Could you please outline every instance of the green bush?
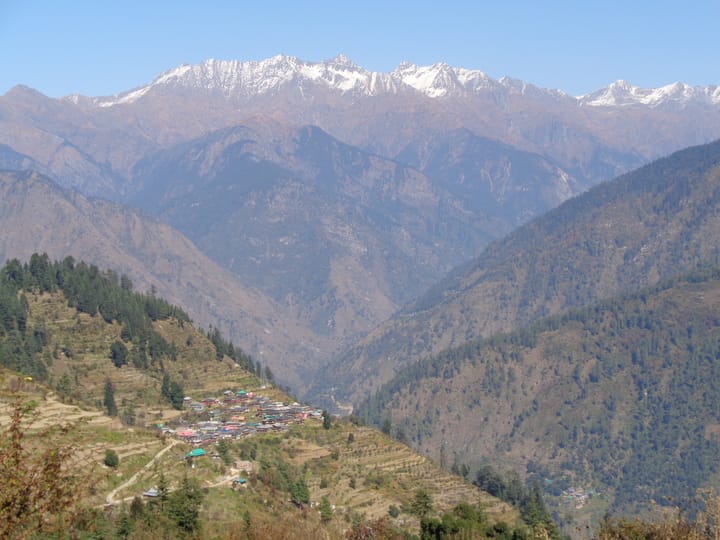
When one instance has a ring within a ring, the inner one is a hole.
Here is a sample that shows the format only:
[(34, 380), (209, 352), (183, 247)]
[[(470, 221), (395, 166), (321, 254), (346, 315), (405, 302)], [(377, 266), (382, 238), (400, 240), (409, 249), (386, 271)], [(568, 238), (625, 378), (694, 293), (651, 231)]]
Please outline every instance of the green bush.
[(118, 467), (120, 462), (119, 456), (115, 451), (111, 449), (107, 449), (105, 453), (104, 464), (109, 467), (114, 469)]

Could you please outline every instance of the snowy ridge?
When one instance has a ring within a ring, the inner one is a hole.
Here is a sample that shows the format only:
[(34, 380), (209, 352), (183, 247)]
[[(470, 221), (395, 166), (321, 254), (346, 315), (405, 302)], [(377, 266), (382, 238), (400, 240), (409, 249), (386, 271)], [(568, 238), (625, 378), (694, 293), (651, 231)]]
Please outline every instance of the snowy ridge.
[[(440, 62), (427, 67), (404, 62), (389, 73), (371, 72), (357, 65), (342, 55), (325, 62), (307, 62), (291, 56), (278, 55), (265, 60), (244, 62), (209, 59), (200, 64), (179, 66), (160, 75), (148, 85), (111, 97), (87, 98), (94, 106), (107, 107), (135, 102), (156, 88), (199, 89), (218, 93), (230, 98), (248, 98), (275, 93), (287, 87), (294, 87), (303, 95), (314, 85), (335, 92), (360, 96), (375, 96), (384, 94), (415, 93), (434, 99), (461, 96), (470, 96), (490, 91), (495, 93), (518, 94), (553, 100), (566, 99), (573, 100), (581, 106), (604, 107), (619, 107), (638, 104), (652, 107), (668, 103), (684, 105), (693, 102), (714, 105), (720, 104), (720, 86), (692, 87), (682, 83), (676, 83), (655, 89), (644, 89), (619, 81), (595, 92), (574, 98), (559, 90), (549, 90), (506, 77), (496, 80), (481, 71), (454, 67)], [(80, 97), (72, 96), (70, 100), (78, 102)]]
[(604, 107), (619, 107), (639, 104), (654, 107), (667, 103), (675, 103), (683, 105), (692, 102), (715, 105), (720, 104), (720, 86), (695, 87), (679, 82), (654, 89), (645, 89), (634, 86), (623, 80), (618, 80), (607, 87), (598, 91), (578, 97), (580, 104), (585, 106)]
[[(365, 96), (404, 92), (416, 92), (431, 98), (471, 94), (487, 89), (501, 88), (506, 85), (491, 78), (481, 71), (452, 67), (441, 62), (430, 66), (418, 66), (405, 61), (390, 73), (370, 72), (341, 55), (327, 62), (306, 62), (291, 56), (279, 55), (262, 61), (238, 62), (211, 59), (196, 65), (183, 65), (162, 74), (146, 86), (111, 97), (93, 99), (96, 106), (107, 107), (136, 101), (156, 87), (199, 88), (218, 91), (228, 97), (249, 97), (276, 92), (286, 85), (292, 84), (302, 87), (306, 83), (313, 83), (344, 94), (348, 93)], [(527, 88), (537, 88), (522, 84), (522, 93)]]
[(495, 82), (480, 71), (473, 72), (469, 70), (454, 68), (442, 63), (422, 67), (403, 61), (389, 76), (393, 79), (416, 90), (430, 97), (442, 97), (455, 92), (460, 89), (489, 87)]
[(211, 59), (196, 65), (183, 65), (162, 74), (147, 86), (109, 98), (101, 98), (97, 100), (97, 106), (106, 107), (137, 100), (153, 88), (162, 86), (171, 87), (199, 88), (218, 91), (228, 97), (248, 97), (275, 92), (285, 85), (304, 81), (321, 84), (344, 93), (351, 92), (369, 95), (396, 91), (393, 82), (381, 74), (372, 73), (359, 67), (342, 55), (328, 62), (306, 62), (290, 56), (279, 55), (266, 60), (243, 62)]

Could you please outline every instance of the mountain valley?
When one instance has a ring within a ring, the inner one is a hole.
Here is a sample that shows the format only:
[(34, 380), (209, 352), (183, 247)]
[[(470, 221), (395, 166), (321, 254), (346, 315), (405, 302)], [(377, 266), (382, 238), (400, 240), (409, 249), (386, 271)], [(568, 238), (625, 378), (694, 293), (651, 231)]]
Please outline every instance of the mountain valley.
[[(442, 63), (422, 67), (405, 61), (388, 73), (370, 72), (343, 56), (317, 63), (280, 55), (259, 62), (209, 60), (168, 70), (147, 84), (113, 96), (52, 98), (20, 85), (0, 97), (0, 262), (8, 264), (0, 273), (1, 418), (12, 418), (11, 393), (80, 416), (101, 424), (98, 441), (117, 439), (140, 456), (116, 475), (101, 475), (102, 494), (85, 499), (96, 506), (164, 451), (174, 487), (182, 488), (181, 447), (150, 432), (149, 416), (171, 419), (190, 412), (188, 403), (172, 408), (164, 375), (183, 384), (192, 400), (245, 385), (286, 407), (321, 407), (350, 417), (269, 434), (268, 442), (236, 444), (233, 452), (261, 451), (263, 475), (246, 504), (213, 489), (226, 475), (218, 461), (197, 471), (212, 500), (203, 507), (206, 530), (221, 537), (224, 523), (278, 536), (300, 518), (307, 537), (346, 537), (366, 526), (395, 538), (422, 530), (423, 540), (463, 522), (471, 538), (560, 538), (539, 493), (543, 490), (564, 533), (585, 539), (576, 527), (595, 527), (606, 512), (633, 517), (678, 505), (691, 509), (696, 492), (717, 484), (718, 403), (715, 397), (720, 276), (720, 87), (677, 84), (641, 89), (621, 80), (581, 97)], [(136, 436), (105, 407), (106, 381), (114, 383), (121, 411), (149, 408)], [(106, 286), (70, 291), (77, 271), (120, 287), (97, 305), (82, 295)], [(328, 497), (344, 511), (329, 522), (296, 497), (301, 475), (316, 504)], [(148, 311), (153, 329), (137, 338), (117, 303)], [(412, 509), (414, 492), (431, 493), (438, 506), (429, 515)], [(512, 508), (468, 485), (467, 478), (497, 496), (510, 485)], [(273, 506), (290, 516), (273, 524)], [(138, 475), (149, 489), (159, 477)], [(492, 471), (508, 472), (508, 485)], [(95, 441), (91, 454), (109, 445)]]
[(717, 206), (720, 195), (720, 142), (684, 150), (590, 190), (541, 217), (519, 228), (502, 240), (494, 243), (477, 258), (456, 269), (453, 273), (349, 350), (336, 362), (344, 368), (330, 374), (325, 381), (325, 388), (333, 388), (337, 399), (357, 402), (392, 377), (399, 368), (475, 338), (516, 329), (538, 318), (651, 285), (702, 264), (718, 264), (720, 253)]
[[(287, 55), (256, 62), (210, 60), (169, 70), (147, 85), (110, 97), (71, 96), (54, 100), (26, 87), (16, 87), (0, 98), (0, 166), (15, 170), (31, 168), (80, 193), (135, 206), (182, 231), (208, 257), (275, 302), (276, 319), (286, 320), (305, 354), (286, 343), (263, 349), (224, 307), (210, 317), (188, 305), (196, 320), (217, 325), (254, 354), (262, 350), (283, 381), (304, 392), (315, 369), (341, 353), (459, 264), (479, 255), (488, 244), (590, 187), (673, 150), (720, 137), (717, 88), (678, 85), (642, 90), (622, 81), (580, 98), (506, 78), (495, 80), (481, 72), (440, 64), (422, 67), (405, 62), (389, 73), (370, 72), (342, 56), (323, 62), (307, 62)], [(176, 283), (162, 292), (174, 299), (184, 294)], [(25, 254), (47, 248), (28, 244)], [(87, 252), (76, 255), (104, 264)]]

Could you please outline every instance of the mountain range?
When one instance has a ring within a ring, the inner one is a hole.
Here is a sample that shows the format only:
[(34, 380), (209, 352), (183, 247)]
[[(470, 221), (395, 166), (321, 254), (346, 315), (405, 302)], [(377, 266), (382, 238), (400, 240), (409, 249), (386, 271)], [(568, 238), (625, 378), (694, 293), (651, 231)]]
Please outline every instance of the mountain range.
[[(260, 62), (212, 61), (172, 68), (144, 86), (114, 96), (49, 98), (27, 87), (16, 87), (0, 98), (0, 168), (38, 170), (64, 188), (134, 207), (180, 230), (207, 256), (256, 293), (260, 313), (275, 313), (289, 337), (267, 360), (281, 379), (304, 393), (317, 370), (461, 263), (479, 255), (488, 244), (590, 187), (674, 150), (720, 137), (720, 101), (717, 87), (690, 87), (680, 83), (657, 89), (640, 89), (620, 81), (587, 96), (574, 97), (508, 78), (496, 80), (479, 71), (444, 65), (418, 66), (405, 62), (389, 73), (371, 73), (342, 56), (323, 62), (306, 62), (290, 56), (278, 56)], [(222, 327), (247, 350), (256, 353), (254, 329), (229, 328), (234, 310), (219, 309), (209, 317), (192, 315)], [(169, 280), (174, 285), (163, 293), (174, 301), (195, 283)], [(257, 312), (250, 299), (240, 309)], [(42, 248), (28, 244), (28, 253)], [(77, 254), (92, 262), (92, 254)]]
[(290, 56), (278, 56), (259, 62), (209, 60), (197, 65), (184, 65), (162, 74), (147, 85), (112, 97), (92, 98), (74, 95), (56, 101), (25, 87), (12, 88), (0, 101), (1, 142), (50, 166), (62, 183), (78, 182), (70, 162), (86, 162), (83, 176), (93, 179), (95, 193), (110, 196), (122, 193), (131, 166), (145, 155), (220, 128), (235, 125), (258, 113), (296, 125), (316, 125), (345, 142), (393, 159), (414, 141), (459, 128), (555, 159), (560, 166), (592, 183), (608, 179), (629, 168), (683, 147), (718, 138), (718, 125), (719, 87), (693, 87), (678, 83), (655, 89), (639, 89), (621, 80), (586, 96), (575, 97), (508, 78), (495, 80), (480, 71), (451, 67), (445, 64), (420, 67), (406, 62), (390, 73), (369, 72), (341, 56), (327, 62), (306, 62)]

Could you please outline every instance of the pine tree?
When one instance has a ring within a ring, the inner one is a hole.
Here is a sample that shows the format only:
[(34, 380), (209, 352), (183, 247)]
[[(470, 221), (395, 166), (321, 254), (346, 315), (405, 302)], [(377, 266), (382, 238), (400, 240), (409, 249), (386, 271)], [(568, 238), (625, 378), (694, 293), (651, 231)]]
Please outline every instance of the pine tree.
[(333, 516), (333, 510), (331, 505), (327, 497), (323, 496), (321, 499), (319, 506), (319, 511), (322, 523), (327, 523), (332, 520)]
[(163, 376), (161, 390), (161, 395), (166, 399), (170, 400), (170, 378), (169, 374), (165, 373)]
[(171, 381), (169, 388), (169, 398), (172, 405), (174, 409), (180, 410), (182, 409), (184, 397), (184, 390), (182, 385), (175, 381)]
[(126, 364), (127, 364), (128, 350), (124, 344), (120, 341), (115, 341), (111, 346), (111, 351), (110, 355), (111, 359), (116, 367), (118, 368)]
[(107, 449), (105, 453), (104, 464), (111, 468), (117, 468), (120, 461), (117, 453), (112, 449)]
[(415, 497), (411, 504), (411, 510), (413, 514), (422, 517), (426, 516), (433, 511), (433, 504), (431, 496), (423, 489), (418, 489), (415, 494)]
[(309, 490), (305, 481), (303, 478), (301, 478), (295, 482), (291, 485), (290, 490), (293, 502), (297, 505), (301, 506), (310, 502), (310, 497)]
[(166, 504), (169, 496), (169, 487), (167, 481), (163, 472), (161, 470), (157, 488), (158, 494), (158, 499), (161, 509), (164, 510)]
[(118, 415), (118, 411), (117, 406), (115, 402), (114, 395), (114, 388), (112, 383), (110, 379), (106, 379), (104, 390), (104, 405), (106, 408), (108, 415), (113, 417)]
[(177, 524), (180, 528), (189, 533), (196, 531), (199, 527), (200, 509), (204, 496), (197, 479), (189, 479), (186, 475), (181, 482), (179, 488), (171, 493), (168, 498), (168, 514)]

